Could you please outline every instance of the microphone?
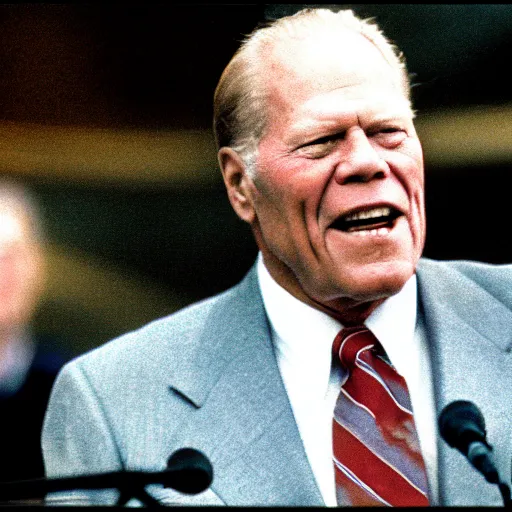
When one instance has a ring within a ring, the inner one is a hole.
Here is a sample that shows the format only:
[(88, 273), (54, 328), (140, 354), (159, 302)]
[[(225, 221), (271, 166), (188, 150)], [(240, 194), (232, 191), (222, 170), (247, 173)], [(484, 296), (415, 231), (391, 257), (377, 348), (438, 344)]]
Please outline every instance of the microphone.
[(164, 487), (171, 487), (180, 492), (187, 494), (197, 494), (205, 490), (210, 486), (213, 479), (213, 469), (211, 463), (204, 454), (197, 450), (190, 448), (183, 448), (173, 453), (168, 460), (167, 467), (167, 473), (172, 476), (171, 481), (169, 486), (168, 482), (164, 482)]
[(499, 486), (505, 505), (510, 507), (511, 501), (510, 488), (501, 480), (492, 455), (492, 446), (487, 442), (486, 435), (485, 421), (481, 412), (474, 403), (464, 400), (457, 400), (444, 407), (438, 419), (438, 423), (441, 436), (450, 447), (455, 448), (463, 454), (467, 459), (485, 478), (488, 482)]
[(486, 436), (485, 422), (483, 416), (480, 411), (474, 403), (462, 400), (458, 400), (449, 404), (444, 408), (439, 417), (439, 427), (442, 438), (452, 447), (458, 449), (481, 474), (483, 474), (487, 481), (491, 483), (499, 483), (499, 475), (492, 459), (492, 447), (487, 443)]
[(204, 454), (197, 450), (190, 448), (183, 448), (173, 453), (168, 460), (166, 469), (158, 472), (132, 471), (111, 472), (71, 477), (47, 478), (0, 483), (0, 501), (38, 498), (48, 493), (80, 489), (107, 489), (114, 488), (121, 491), (123, 501), (132, 496), (147, 502), (151, 505), (157, 505), (156, 501), (143, 489), (148, 484), (161, 484), (166, 488), (171, 488), (185, 494), (197, 494), (207, 489), (213, 480), (213, 469), (211, 463)]

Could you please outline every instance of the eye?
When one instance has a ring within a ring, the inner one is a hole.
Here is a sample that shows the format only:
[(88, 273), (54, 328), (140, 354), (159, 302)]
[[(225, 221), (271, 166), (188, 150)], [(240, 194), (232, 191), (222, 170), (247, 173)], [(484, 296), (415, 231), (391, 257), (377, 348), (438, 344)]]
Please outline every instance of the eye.
[(301, 154), (311, 158), (320, 158), (327, 155), (330, 151), (335, 145), (339, 139), (344, 136), (341, 134), (335, 134), (318, 138), (304, 144), (298, 147), (297, 151)]
[(391, 149), (398, 146), (406, 139), (408, 135), (405, 129), (401, 127), (395, 126), (387, 126), (378, 129), (367, 134), (379, 143)]

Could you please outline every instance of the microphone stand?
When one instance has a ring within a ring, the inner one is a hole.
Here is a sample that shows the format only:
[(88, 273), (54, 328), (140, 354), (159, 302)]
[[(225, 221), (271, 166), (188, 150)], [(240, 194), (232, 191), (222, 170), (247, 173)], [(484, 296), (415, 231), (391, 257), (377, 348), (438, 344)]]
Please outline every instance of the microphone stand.
[(123, 506), (133, 497), (149, 507), (162, 507), (159, 501), (154, 498), (146, 491), (145, 487), (150, 484), (161, 484), (166, 488), (170, 488), (185, 494), (199, 494), (209, 487), (213, 478), (213, 469), (209, 460), (200, 451), (190, 448), (182, 448), (173, 453), (168, 460), (166, 469), (158, 472), (134, 471), (122, 471), (70, 477), (50, 478), (44, 478), (0, 483), (0, 501), (38, 499), (49, 493), (81, 489), (116, 489), (121, 492), (116, 506)]
[(167, 487), (171, 487), (173, 472), (166, 470), (159, 472), (125, 471), (51, 479), (44, 478), (0, 483), (0, 501), (23, 500), (35, 498), (40, 498), (48, 493), (80, 489), (116, 489), (120, 490), (120, 497), (116, 505), (121, 506), (125, 505), (132, 497), (137, 499), (149, 507), (162, 507), (162, 505), (146, 491), (145, 485), (162, 483)]
[(511, 492), (510, 488), (505, 482), (501, 481), (498, 484), (499, 489), (504, 503), (504, 507), (508, 509), (512, 509), (512, 505)]

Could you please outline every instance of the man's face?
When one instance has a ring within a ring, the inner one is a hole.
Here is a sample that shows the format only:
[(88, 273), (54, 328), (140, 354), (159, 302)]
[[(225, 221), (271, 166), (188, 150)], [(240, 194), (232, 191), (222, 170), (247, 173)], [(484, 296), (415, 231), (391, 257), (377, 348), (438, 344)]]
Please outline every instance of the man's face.
[(424, 245), (425, 229), (422, 150), (412, 122), (413, 115), (389, 65), (375, 47), (361, 35), (350, 33), (299, 42), (291, 49), (276, 52), (269, 74), (268, 126), (259, 144), (256, 178), (249, 180), (248, 190), (254, 214), (250, 221), (268, 270), (281, 285), (300, 299), (341, 316), (355, 306), (374, 304), (398, 291), (413, 274)]
[(38, 298), (42, 281), (42, 265), (40, 249), (36, 242), (31, 237), (27, 220), (22, 212), (14, 208), (4, 207), (0, 205), (0, 333), (4, 331), (8, 332), (29, 322), (32, 312)]

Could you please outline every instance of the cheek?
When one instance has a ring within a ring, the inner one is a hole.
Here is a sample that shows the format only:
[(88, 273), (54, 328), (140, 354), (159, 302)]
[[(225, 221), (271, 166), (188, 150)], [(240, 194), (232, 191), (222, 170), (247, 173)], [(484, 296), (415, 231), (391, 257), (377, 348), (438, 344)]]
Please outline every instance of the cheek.
[(424, 170), (422, 154), (415, 147), (408, 148), (402, 152), (390, 155), (386, 160), (391, 168), (392, 172), (399, 181), (409, 197), (414, 198), (419, 196), (423, 197), (424, 181)]
[(254, 207), (256, 215), (261, 222), (266, 216), (268, 212), (275, 212), (279, 210), (279, 205), (283, 205), (283, 192), (278, 182), (273, 182), (273, 180), (269, 180), (264, 176), (260, 176), (253, 186), (252, 193)]
[(257, 212), (271, 208), (278, 211), (284, 212), (289, 209), (293, 209), (294, 203), (300, 202), (301, 194), (300, 181), (297, 174), (294, 169), (284, 165), (265, 166), (264, 170), (260, 170), (254, 182), (254, 201)]
[(261, 182), (257, 184), (261, 192), (276, 202), (280, 201), (284, 204), (305, 204), (308, 209), (318, 205), (333, 173), (334, 165), (326, 160), (320, 161), (306, 161), (302, 158), (288, 156), (277, 163), (276, 161), (272, 167), (268, 166), (261, 173)]
[(420, 143), (418, 139), (412, 139), (409, 144), (406, 145), (403, 155), (409, 163), (412, 178), (423, 188), (424, 182), (424, 164), (422, 148)]
[(297, 257), (309, 254), (312, 240), (317, 238), (318, 211), (324, 187), (322, 183), (315, 177), (310, 168), (306, 170), (302, 166), (282, 165), (271, 169), (265, 169), (254, 182), (254, 207), (257, 219), (258, 229), (263, 241), (281, 260), (294, 267), (298, 264)]

